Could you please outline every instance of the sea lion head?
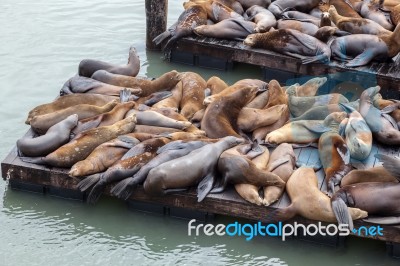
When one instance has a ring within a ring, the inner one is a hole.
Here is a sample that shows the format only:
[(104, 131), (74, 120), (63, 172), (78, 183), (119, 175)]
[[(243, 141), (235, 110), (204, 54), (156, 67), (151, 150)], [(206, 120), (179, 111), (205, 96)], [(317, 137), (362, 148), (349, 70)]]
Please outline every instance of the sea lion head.
[(297, 88), (296, 84), (289, 86), (286, 90), (286, 92), (289, 97), (294, 96), (296, 96), (296, 88)]
[(361, 94), (360, 99), (365, 101), (369, 101), (367, 102), (372, 103), (373, 99), (375, 96), (380, 90), (380, 86), (374, 86), (376, 87), (371, 87), (367, 89)]
[[(261, 89), (257, 86), (247, 86), (237, 92), (242, 93), (242, 99), (247, 103), (248, 103), (255, 98), (257, 94), (260, 90)], [(234, 92), (233, 94), (235, 94)]]
[(255, 33), (257, 34), (252, 34), (248, 35), (246, 39), (245, 39), (243, 43), (248, 46), (252, 47), (256, 45), (257, 43), (258, 35), (260, 35), (260, 33)]
[(71, 125), (68, 127), (72, 128), (76, 126), (78, 124), (79, 118), (77, 114), (74, 114), (69, 116), (65, 119), (68, 121), (68, 125)]
[(225, 141), (229, 144), (231, 144), (228, 146), (232, 146), (230, 147), (236, 146), (244, 142), (245, 140), (243, 138), (239, 138), (234, 136), (226, 136), (228, 137), (224, 137), (223, 140)]
[(329, 26), (331, 26), (331, 18), (329, 13), (327, 12), (322, 12), (321, 16), (320, 27)]
[(335, 125), (339, 125), (346, 117), (347, 119), (348, 114), (345, 112), (334, 112), (330, 114), (325, 118), (324, 123), (327, 126)]

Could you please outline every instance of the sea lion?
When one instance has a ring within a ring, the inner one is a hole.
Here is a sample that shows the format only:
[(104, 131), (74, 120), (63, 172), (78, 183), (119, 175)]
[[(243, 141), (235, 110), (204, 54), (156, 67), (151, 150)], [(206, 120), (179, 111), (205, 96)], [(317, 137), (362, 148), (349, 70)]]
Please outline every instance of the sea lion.
[(287, 89), (289, 107), (290, 111), (293, 116), (297, 117), (303, 114), (308, 110), (316, 106), (325, 106), (330, 104), (349, 103), (348, 99), (341, 94), (335, 93), (309, 97), (300, 97), (296, 96), (296, 92), (295, 87), (292, 86)]
[(344, 31), (341, 30), (336, 27), (329, 26), (326, 26), (319, 28), (317, 32), (314, 35), (314, 37), (323, 42), (329, 44), (333, 41), (336, 37), (345, 36), (351, 35), (351, 33)]
[[(293, 173), (286, 184), (286, 190), (291, 200), (291, 204), (285, 208), (273, 210), (265, 219), (272, 221), (286, 221), (298, 215), (308, 219), (319, 221), (332, 223), (337, 221), (333, 210), (332, 210), (330, 198), (319, 190), (317, 176), (312, 168), (300, 167)], [(369, 215), (366, 211), (356, 208), (350, 208), (346, 209), (354, 220), (364, 218)], [(353, 226), (349, 223), (351, 231)]]
[(378, 166), (373, 168), (362, 170), (364, 169), (356, 169), (351, 171), (346, 175), (342, 178), (340, 186), (343, 187), (350, 185), (359, 183), (374, 182), (392, 182), (399, 183), (398, 179), (391, 174), (382, 166)]
[(52, 126), (56, 124), (72, 114), (77, 114), (79, 120), (83, 119), (100, 114), (108, 112), (114, 108), (118, 104), (118, 100), (114, 100), (101, 107), (87, 104), (80, 104), (63, 109), (54, 112), (33, 117), (30, 122), (30, 124), (33, 130), (38, 133), (43, 134)]
[(326, 175), (328, 194), (330, 197), (335, 191), (335, 187), (339, 186), (342, 178), (353, 169), (350, 164), (350, 152), (344, 139), (339, 134), (339, 126), (343, 120), (347, 117), (347, 113), (343, 112), (334, 112), (327, 117), (324, 122), (326, 121), (325, 126), (329, 127), (329, 131), (325, 132), (320, 136), (318, 144), (318, 149), (320, 160)]
[(345, 130), (345, 136), (346, 144), (350, 152), (350, 156), (355, 159), (359, 160), (363, 160), (367, 158), (371, 152), (372, 146), (372, 140), (373, 142), (372, 134), (367, 124), (361, 115), (358, 111), (354, 110), (349, 116)]
[(243, 15), (244, 11), (242, 6), (238, 1), (234, 0), (213, 0), (220, 3), (230, 8), (236, 12), (237, 13), (241, 15)]
[(311, 22), (305, 21), (301, 21), (293, 19), (281, 19), (277, 21), (276, 29), (293, 29), (308, 35), (313, 36), (316, 34), (319, 28), (318, 26)]
[(30, 124), (31, 119), (35, 116), (51, 113), (56, 111), (80, 104), (86, 104), (98, 106), (102, 106), (108, 103), (113, 100), (118, 100), (118, 98), (114, 96), (110, 96), (97, 94), (81, 94), (77, 93), (77, 94), (66, 95), (61, 97), (59, 97), (52, 102), (40, 105), (34, 108), (30, 111), (26, 120), (24, 124)]
[(23, 137), (17, 141), (17, 147), (20, 152), (25, 156), (33, 157), (44, 156), (54, 151), (69, 141), (70, 137), (70, 133), (73, 128), (77, 125), (78, 121), (78, 114), (73, 114), (61, 121), (52, 126), (47, 130), (46, 134), (38, 137), (33, 138), (29, 137)]
[(143, 125), (159, 127), (173, 128), (181, 130), (184, 130), (192, 125), (189, 121), (180, 121), (166, 116), (158, 112), (152, 110), (140, 111), (133, 109), (126, 114), (126, 116), (132, 115), (130, 114), (135, 114), (137, 118), (137, 124), (139, 125)]
[(254, 5), (246, 10), (246, 14), (248, 17), (248, 19), (254, 21), (255, 24), (256, 22), (255, 32), (260, 33), (269, 31), (270, 28), (276, 26), (277, 22), (274, 15), (267, 9), (263, 7), (255, 5)]
[[(180, 121), (185, 122), (189, 122), (184, 116), (176, 112), (169, 108), (159, 108), (157, 109), (152, 109), (152, 110), (161, 114), (167, 117)], [(184, 130), (187, 132), (199, 134), (204, 134), (205, 136), (205, 132), (201, 130), (192, 124)]]
[(201, 129), (205, 131), (207, 136), (211, 138), (221, 138), (229, 135), (238, 137), (241, 136), (237, 132), (237, 120), (241, 109), (253, 99), (254, 99), (258, 91), (258, 87), (252, 86), (248, 86), (236, 91), (231, 94), (226, 96), (222, 96), (218, 98), (208, 105), (203, 118), (201, 122)]
[(316, 77), (308, 80), (308, 81), (301, 85), (295, 88), (296, 94), (296, 96), (301, 97), (306, 97), (315, 96), (319, 88), (323, 86), (327, 81), (327, 78), (325, 77)]
[[(149, 172), (143, 187), (147, 194), (160, 196), (166, 193), (189, 187), (195, 185), (199, 184), (197, 189), (198, 195), (198, 202), (202, 201), (212, 188), (215, 180), (216, 170), (216, 166), (219, 158), (223, 151), (239, 144), (243, 142), (243, 139), (232, 136), (228, 136), (213, 144), (209, 144), (193, 151), (187, 155), (164, 163), (154, 168)], [(191, 172), (187, 170), (191, 168)]]
[(250, 103), (245, 106), (246, 108), (250, 108), (261, 109), (265, 107), (268, 103), (269, 99), (269, 91), (265, 91), (256, 96)]
[(206, 81), (199, 75), (193, 72), (186, 72), (181, 74), (183, 75), (181, 80), (183, 89), (182, 98), (180, 104), (180, 109), (181, 109), (180, 113), (186, 118), (190, 120), (197, 111), (203, 109), (203, 103), (205, 95), (204, 96), (204, 91), (207, 85)]
[(105, 83), (123, 87), (141, 89), (140, 97), (145, 97), (150, 95), (153, 93), (173, 89), (179, 81), (180, 81), (181, 77), (180, 73), (174, 70), (165, 73), (159, 77), (154, 80), (144, 79), (143, 78), (131, 77), (109, 73), (103, 70), (100, 70), (95, 72), (92, 76), (93, 79), (100, 81)]
[(313, 24), (318, 27), (320, 27), (321, 20), (320, 17), (317, 18), (311, 15), (301, 12), (293, 10), (289, 10), (291, 11), (286, 11), (282, 13), (280, 17), (284, 20), (295, 20), (303, 22), (308, 22)]
[(276, 17), (280, 17), (281, 13), (288, 9), (294, 9), (302, 12), (307, 13), (317, 6), (320, 0), (303, 0), (299, 1), (287, 0), (276, 0), (269, 5), (268, 10), (270, 10)]
[(269, 82), (268, 86), (269, 90), (268, 89), (269, 95), (268, 102), (264, 107), (264, 109), (266, 109), (277, 105), (288, 104), (288, 98), (284, 89), (280, 85), (278, 81), (273, 79)]
[(279, 120), (286, 109), (286, 105), (282, 104), (280, 105), (276, 105), (267, 109), (257, 109), (245, 107), (241, 109), (237, 120), (237, 124), (238, 128), (244, 132), (251, 132), (258, 128), (270, 125), (274, 123)]
[(387, 100), (383, 99), (381, 93), (377, 93), (373, 99), (373, 102), (374, 106), (381, 110), (382, 112), (387, 113), (396, 121), (400, 129), (400, 101), (396, 100)]
[(170, 108), (175, 111), (177, 112), (179, 108), (179, 105), (181, 101), (182, 97), (182, 82), (178, 82), (172, 90), (171, 89), (172, 96), (169, 97), (158, 102), (151, 106), (154, 108)]
[[(60, 91), (60, 96), (76, 93), (80, 93), (100, 94), (112, 96), (119, 96), (121, 90), (125, 89), (124, 87), (108, 84), (104, 82), (98, 81), (92, 78), (83, 77), (79, 76), (75, 76), (66, 81), (66, 82), (63, 86)], [(140, 95), (142, 92), (142, 90), (138, 88), (128, 88), (133, 95)], [(99, 73), (104, 72), (109, 73), (104, 70), (95, 71)]]
[(229, 18), (215, 24), (211, 25), (204, 25), (198, 26), (193, 30), (195, 34), (199, 36), (203, 36), (215, 38), (229, 39), (238, 40), (242, 40), (250, 34), (255, 33), (256, 24), (250, 21), (246, 21), (242, 19), (234, 18)]
[(104, 143), (95, 148), (90, 154), (87, 158), (74, 164), (68, 174), (73, 177), (77, 177), (86, 176), (98, 173), (103, 172), (117, 161), (132, 147), (140, 142), (138, 139), (126, 135), (122, 135), (117, 138), (110, 141)]
[(375, 139), (380, 142), (384, 144), (391, 145), (400, 145), (400, 132), (396, 123), (393, 118), (388, 115), (383, 113), (377, 108), (372, 104), (374, 96), (380, 91), (380, 86), (375, 86), (377, 87), (372, 87), (364, 91), (363, 92), (360, 97), (360, 107), (359, 111), (362, 116), (368, 125)]
[(217, 94), (219, 93), (228, 87), (228, 83), (227, 85), (223, 80), (216, 76), (211, 76), (207, 81), (206, 88), (209, 89), (210, 89), (211, 95)]
[(331, 51), (329, 47), (324, 43), (313, 37), (295, 30), (289, 29), (280, 29), (278, 30), (271, 30), (265, 33), (258, 33), (249, 35), (244, 41), (245, 45), (255, 48), (260, 48), (267, 49), (290, 56), (301, 59), (302, 63), (305, 64), (316, 62), (326, 63), (330, 61)]
[(192, 0), (189, 2), (184, 2), (184, 5), (183, 3), (185, 10), (189, 5), (189, 7), (194, 4), (193, 3), (197, 4), (201, 4), (205, 9), (207, 13), (207, 18), (208, 18), (215, 23), (217, 23), (227, 19), (234, 18), (243, 19), (242, 15), (237, 13), (229, 7), (223, 4), (218, 1), (210, 0)]
[(163, 134), (167, 134), (177, 132), (181, 132), (183, 131), (173, 128), (166, 127), (162, 127), (143, 125), (137, 125), (134, 130), (133, 132), (136, 133), (145, 133), (157, 135)]
[(361, 10), (361, 6), (360, 4), (356, 4), (355, 1), (351, 0), (350, 1), (344, 0), (321, 0), (318, 7), (323, 12), (328, 12), (330, 5), (333, 5), (336, 9), (338, 13), (342, 16), (350, 18), (362, 18), (356, 10), (357, 9)]
[(37, 158), (32, 158), (26, 157), (21, 160), (32, 163), (51, 165), (51, 166), (69, 168), (77, 162), (86, 159), (94, 149), (101, 144), (116, 138), (120, 135), (126, 134), (132, 132), (136, 124), (136, 117), (132, 115), (110, 126), (106, 126), (89, 130), (81, 133), (72, 141), (62, 146), (45, 157)]
[(363, 18), (347, 17), (341, 16), (333, 5), (331, 5), (328, 10), (331, 17), (333, 23), (341, 30), (349, 32), (353, 34), (368, 34), (381, 36), (387, 34), (391, 34), (391, 32), (383, 27), (379, 24), (372, 20)]
[(400, 2), (399, 4), (392, 8), (390, 14), (391, 22), (392, 20), (393, 24), (397, 26), (399, 23), (400, 25)]
[(252, 6), (255, 5), (261, 6), (265, 8), (269, 8), (267, 7), (271, 4), (271, 0), (238, 0), (238, 1), (242, 6), (244, 9), (245, 10), (246, 10)]
[(153, 41), (156, 45), (160, 45), (163, 41), (167, 41), (163, 47), (163, 51), (169, 53), (172, 47), (176, 41), (183, 37), (191, 35), (194, 28), (200, 25), (207, 25), (207, 11), (204, 4), (199, 4), (192, 2), (185, 2), (184, 5), (185, 9), (179, 17), (177, 22), (170, 27), (170, 28), (153, 39)]
[(378, 0), (363, 0), (361, 4), (360, 14), (361, 14), (363, 18), (366, 18), (371, 20), (379, 24), (384, 28), (387, 30), (392, 31), (394, 28), (394, 26), (390, 20), (386, 17), (384, 13), (380, 11), (381, 6), (384, 1), (382, 0), (376, 1)]
[(119, 198), (126, 200), (129, 198), (132, 193), (133, 188), (138, 185), (143, 183), (151, 169), (155, 168), (163, 163), (170, 161), (174, 159), (179, 158), (188, 154), (192, 151), (211, 143), (203, 140), (191, 141), (186, 141), (178, 140), (169, 143), (158, 149), (156, 158), (155, 157), (145, 165), (136, 173), (131, 177), (125, 179), (121, 181), (113, 187), (111, 193)]
[(140, 62), (139, 57), (135, 48), (130, 46), (129, 52), (128, 63), (125, 65), (118, 65), (98, 60), (89, 59), (85, 59), (80, 62), (78, 70), (79, 76), (82, 76), (90, 78), (96, 70), (105, 70), (111, 73), (129, 76), (135, 76), (138, 74), (140, 67)]

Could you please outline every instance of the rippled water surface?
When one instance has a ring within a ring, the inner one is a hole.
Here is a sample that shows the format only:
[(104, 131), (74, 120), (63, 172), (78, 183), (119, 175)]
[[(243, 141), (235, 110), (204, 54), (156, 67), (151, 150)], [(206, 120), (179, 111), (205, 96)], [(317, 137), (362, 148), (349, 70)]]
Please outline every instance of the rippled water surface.
[[(0, 181), (0, 265), (173, 265), (177, 264), (202, 265), (396, 265), (400, 262), (386, 256), (384, 243), (351, 238), (347, 241), (345, 247), (337, 248), (321, 246), (294, 240), (283, 241), (273, 238), (260, 238), (247, 242), (242, 238), (220, 237), (187, 237), (187, 221), (129, 211), (122, 202), (106, 198), (93, 207), (77, 202), (10, 190), (5, 181)], [(218, 75), (229, 83), (248, 77), (262, 78), (260, 70), (249, 66), (239, 66), (230, 72), (219, 72), (171, 64), (161, 60), (161, 53), (147, 52), (144, 45), (145, 31), (144, 1), (134, 0), (101, 1), (97, 0), (80, 1), (76, 0), (64, 1), (58, 0), (46, 1), (0, 0), (0, 7), (0, 97), (0, 158), (3, 159), (14, 145), (15, 141), (29, 129), (24, 123), (28, 111), (37, 105), (53, 100), (63, 83), (76, 73), (79, 62), (85, 58), (95, 58), (122, 64), (126, 62), (129, 46), (137, 47), (141, 60), (140, 74), (155, 77), (174, 68), (179, 71), (194, 70), (207, 78), (213, 75)], [(169, 26), (180, 15), (182, 1), (169, 1)], [(215, 222), (228, 222), (227, 218), (218, 218)]]

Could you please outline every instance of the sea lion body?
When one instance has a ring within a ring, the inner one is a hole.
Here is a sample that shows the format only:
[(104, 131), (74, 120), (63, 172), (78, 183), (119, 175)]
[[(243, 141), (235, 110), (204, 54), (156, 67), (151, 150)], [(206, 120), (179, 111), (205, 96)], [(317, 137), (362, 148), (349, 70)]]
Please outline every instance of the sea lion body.
[(243, 6), (244, 10), (246, 10), (252, 6), (256, 5), (261, 6), (265, 8), (269, 8), (267, 7), (271, 4), (271, 0), (238, 0), (239, 3)]
[(315, 96), (319, 88), (324, 85), (327, 81), (327, 78), (325, 77), (317, 77), (315, 78), (309, 79), (308, 81), (301, 85), (297, 87), (296, 88), (296, 96), (301, 97), (306, 97)]
[(251, 132), (258, 128), (265, 126), (271, 125), (279, 120), (286, 109), (286, 105), (282, 104), (283, 105), (276, 105), (267, 109), (257, 109), (245, 107), (240, 111), (237, 122), (238, 128), (245, 132)]
[(192, 125), (190, 122), (186, 121), (181, 121), (173, 119), (162, 114), (158, 112), (151, 110), (140, 111), (132, 109), (125, 115), (127, 116), (131, 115), (133, 112), (136, 116), (137, 118), (137, 124), (139, 125), (143, 125), (159, 127), (173, 128), (181, 130), (184, 130)]
[(383, 167), (382, 166), (379, 166), (364, 170), (353, 170), (348, 173), (341, 181), (341, 187), (359, 183), (372, 182), (399, 182), (394, 176)]
[(253, 6), (247, 9), (246, 13), (250, 20), (253, 20), (255, 24), (256, 22), (255, 32), (256, 32), (260, 33), (269, 31), (270, 27), (275, 27), (277, 23), (275, 16), (267, 9), (263, 7), (255, 5), (253, 5)]
[(268, 101), (264, 108), (265, 109), (278, 105), (282, 105), (283, 104), (287, 105), (288, 103), (288, 98), (284, 89), (280, 86), (279, 82), (275, 80), (271, 80), (268, 85), (269, 91), (268, 89), (269, 94)]
[(303, 0), (299, 1), (291, 0), (276, 0), (269, 5), (268, 10), (270, 10), (276, 17), (280, 17), (281, 14), (286, 10), (291, 8), (302, 12), (307, 13), (317, 6), (319, 2), (319, 0)]
[(280, 128), (273, 131), (266, 135), (265, 142), (273, 144), (289, 143), (306, 144), (312, 142), (316, 142), (322, 133), (313, 131), (314, 127), (315, 128), (319, 129), (323, 123), (323, 120), (314, 120), (310, 121), (297, 121), (291, 122), (286, 124)]
[(175, 87), (171, 90), (172, 96), (169, 97), (158, 102), (151, 106), (154, 108), (170, 108), (175, 111), (177, 112), (179, 108), (179, 105), (181, 101), (182, 97), (182, 82), (178, 82)]
[(371, 152), (372, 146), (372, 140), (373, 142), (372, 134), (367, 124), (359, 112), (354, 111), (350, 114), (345, 130), (346, 144), (350, 152), (350, 156), (355, 159), (359, 160), (363, 160), (367, 158)]
[[(312, 107), (301, 115), (297, 117), (289, 119), (292, 121), (309, 120), (321, 120), (325, 119), (328, 115), (334, 112), (337, 112), (348, 111), (347, 107), (345, 105), (341, 104), (327, 104), (329, 105), (324, 105)], [(351, 102), (347, 104), (350, 108), (358, 109), (359, 103), (359, 101), (354, 101), (356, 102)]]
[(228, 83), (227, 85), (223, 80), (216, 76), (211, 76), (207, 81), (207, 82), (206, 88), (211, 90), (211, 95), (217, 94), (219, 93), (228, 87)]
[(137, 125), (134, 130), (133, 132), (136, 133), (145, 133), (157, 135), (163, 134), (167, 134), (177, 132), (182, 132), (181, 130), (173, 128), (166, 127), (162, 127), (143, 125)]
[[(184, 122), (189, 122), (184, 116), (176, 112), (169, 108), (161, 108), (157, 109), (152, 109), (152, 110), (157, 112), (172, 119)], [(187, 132), (199, 134), (205, 134), (204, 131), (201, 130), (192, 124), (184, 130)]]
[(379, 1), (375, 0), (363, 0), (361, 6), (360, 13), (364, 19), (365, 18), (366, 18), (371, 20), (377, 23), (387, 30), (391, 31), (392, 29), (393, 31), (394, 26), (391, 22), (390, 19), (386, 18), (385, 14), (384, 13), (380, 11), (380, 5)]
[(23, 153), (24, 156), (35, 157), (41, 156), (45, 156), (50, 153), (54, 151), (69, 141), (70, 137), (70, 133), (73, 128), (77, 125), (78, 121), (78, 115), (74, 114), (69, 116), (63, 120), (52, 126), (47, 130), (46, 134), (35, 138), (29, 138), (25, 137), (18, 140), (17, 145), (18, 150)]
[(263, 109), (267, 104), (269, 100), (269, 91), (265, 91), (256, 96), (250, 103), (245, 106), (247, 108)]
[(296, 30), (305, 34), (307, 34), (311, 36), (314, 36), (317, 32), (319, 28), (319, 27), (311, 22), (295, 20), (293, 19), (287, 19), (283, 20), (281, 19), (277, 21), (277, 29), (291, 29)]
[[(205, 9), (207, 13), (207, 17), (212, 21), (215, 23), (218, 23), (224, 20), (230, 19), (233, 18), (244, 19), (241, 15), (237, 13), (229, 7), (218, 1), (208, 0), (203, 1), (203, 0), (198, 1), (194, 0), (191, 1), (197, 4), (201, 4)], [(188, 3), (187, 1), (184, 5), (185, 9), (187, 5), (191, 5), (186, 3)]]
[(320, 17), (317, 18), (311, 15), (301, 12), (294, 10), (290, 10), (282, 13), (281, 17), (282, 19), (295, 20), (304, 22), (308, 22), (313, 24), (318, 27), (320, 26)]
[(207, 85), (206, 81), (199, 75), (193, 72), (187, 72), (182, 75), (182, 86), (183, 90), (182, 97), (180, 104), (180, 109), (181, 109), (180, 113), (186, 118), (190, 120), (197, 111), (203, 109), (203, 103), (205, 95), (204, 96), (204, 91)]
[(361, 3), (355, 3), (359, 1), (357, 1), (349, 0), (351, 1), (335, 0), (323, 0), (319, 3), (319, 7), (322, 12), (328, 12), (330, 5), (333, 5), (336, 9), (338, 13), (342, 16), (350, 18), (363, 18), (359, 15), (358, 11), (360, 11), (361, 7)]
[(241, 19), (235, 18), (229, 18), (215, 24), (211, 25), (203, 25), (199, 26), (194, 29), (194, 33), (200, 36), (213, 37), (211, 38), (233, 39), (235, 40), (242, 39), (255, 32), (256, 24), (252, 22)]

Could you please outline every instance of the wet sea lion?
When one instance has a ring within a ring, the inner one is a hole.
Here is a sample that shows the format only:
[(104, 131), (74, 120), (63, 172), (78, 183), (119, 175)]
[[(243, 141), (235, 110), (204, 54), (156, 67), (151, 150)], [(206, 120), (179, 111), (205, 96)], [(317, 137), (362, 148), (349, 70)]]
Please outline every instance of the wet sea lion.
[(31, 158), (27, 157), (21, 160), (26, 161), (26, 162), (49, 165), (57, 167), (62, 167), (66, 168), (70, 167), (79, 161), (83, 160), (98, 146), (103, 143), (118, 137), (118, 136), (132, 132), (136, 124), (136, 117), (132, 115), (110, 126), (106, 126), (89, 130), (81, 133), (72, 141), (62, 146), (45, 157), (37, 158)]
[(72, 114), (77, 114), (79, 120), (107, 112), (111, 110), (118, 104), (118, 100), (114, 100), (100, 107), (87, 104), (81, 104), (73, 106), (50, 113), (37, 116), (33, 117), (30, 122), (31, 127), (35, 132), (43, 134), (52, 126), (56, 124)]
[[(104, 82), (98, 81), (92, 78), (83, 77), (79, 76), (74, 76), (67, 81), (63, 86), (60, 91), (60, 96), (76, 93), (81, 93), (100, 94), (112, 96), (119, 96), (120, 92), (124, 87), (108, 84)], [(138, 88), (128, 88), (133, 95), (140, 95), (142, 92), (142, 90)], [(100, 73), (104, 72), (109, 73), (103, 70), (99, 70), (94, 73), (99, 72)]]
[(264, 109), (266, 109), (277, 105), (288, 104), (288, 98), (284, 89), (280, 86), (279, 82), (273, 79), (269, 82), (268, 86), (269, 90), (268, 91), (269, 93), (268, 102), (264, 107)]
[(159, 77), (154, 80), (145, 79), (143, 78), (131, 77), (109, 73), (103, 70), (100, 70), (95, 72), (92, 76), (93, 79), (112, 85), (130, 88), (142, 89), (141, 97), (149, 96), (153, 93), (173, 89), (180, 80), (182, 76), (177, 71), (173, 70), (163, 74)]
[(138, 74), (140, 67), (140, 61), (135, 48), (130, 46), (129, 52), (128, 63), (125, 65), (118, 65), (98, 60), (89, 59), (85, 59), (80, 62), (78, 71), (79, 75), (90, 78), (95, 71), (100, 70), (105, 70), (111, 73), (129, 76), (135, 76)]
[(317, 6), (320, 0), (303, 0), (299, 1), (287, 0), (276, 0), (269, 5), (268, 10), (270, 10), (276, 17), (280, 17), (281, 13), (288, 9), (294, 9), (302, 12), (307, 13)]
[(227, 85), (223, 80), (216, 76), (211, 76), (207, 81), (206, 89), (210, 89), (211, 95), (217, 94), (219, 93), (228, 87), (228, 83)]
[(98, 106), (102, 106), (108, 103), (113, 100), (118, 100), (118, 98), (114, 96), (110, 96), (98, 94), (80, 94), (78, 93), (76, 94), (67, 95), (59, 97), (52, 102), (44, 104), (37, 106), (30, 111), (27, 118), (25, 122), (26, 124), (30, 124), (31, 119), (35, 116), (46, 114), (63, 109), (79, 104), (86, 104)]
[(314, 36), (317, 32), (319, 28), (319, 27), (311, 22), (305, 21), (301, 21), (293, 19), (281, 19), (277, 21), (276, 29), (291, 29), (296, 30), (305, 34), (307, 34), (311, 36)]
[(327, 78), (325, 77), (316, 77), (308, 80), (308, 81), (301, 85), (295, 88), (296, 94), (296, 96), (301, 97), (306, 97), (315, 96), (319, 88), (324, 85), (327, 82)]
[(198, 26), (194, 28), (194, 32), (196, 35), (209, 37), (226, 39), (241, 40), (245, 38), (250, 34), (255, 33), (256, 24), (250, 21), (246, 21), (242, 19), (234, 18), (229, 18), (215, 24), (211, 25), (204, 25)]
[(383, 99), (381, 93), (377, 93), (373, 99), (373, 102), (374, 106), (381, 110), (382, 112), (387, 113), (396, 121), (399, 127), (400, 127), (400, 102), (397, 100), (387, 100)]
[(245, 132), (251, 132), (258, 128), (270, 125), (274, 123), (279, 120), (286, 109), (286, 105), (282, 104), (283, 105), (276, 105), (267, 109), (257, 109), (245, 107), (241, 109), (237, 121), (237, 125), (239, 129)]
[(362, 18), (356, 10), (361, 8), (360, 4), (356, 5), (355, 1), (351, 0), (350, 1), (344, 0), (321, 0), (319, 4), (319, 7), (322, 12), (328, 12), (330, 5), (333, 5), (341, 16), (352, 18)]
[(177, 112), (179, 108), (179, 105), (181, 101), (182, 97), (182, 82), (178, 82), (172, 90), (171, 89), (172, 96), (169, 97), (158, 102), (151, 106), (154, 108), (170, 108)]
[(179, 17), (177, 22), (164, 32), (157, 36), (153, 41), (156, 45), (160, 45), (162, 42), (167, 41), (165, 45), (163, 46), (163, 50), (168, 53), (176, 41), (183, 37), (191, 35), (194, 28), (200, 25), (207, 25), (207, 11), (204, 4), (199, 4), (191, 2), (185, 2), (184, 5), (185, 9)]
[[(330, 198), (319, 190), (317, 176), (312, 168), (300, 167), (291, 176), (286, 184), (286, 190), (291, 200), (291, 204), (285, 208), (275, 210), (268, 215), (267, 219), (271, 221), (286, 221), (298, 215), (308, 219), (326, 222), (336, 222), (337, 220), (331, 206)], [(356, 208), (348, 208), (346, 209), (354, 220), (364, 218), (369, 215), (366, 211)], [(350, 230), (352, 230), (352, 224), (350, 224)]]
[[(228, 136), (213, 144), (209, 144), (193, 151), (187, 155), (164, 163), (154, 168), (149, 172), (143, 187), (147, 194), (160, 196), (166, 193), (182, 189), (199, 184), (197, 189), (198, 195), (198, 202), (202, 201), (212, 188), (215, 180), (216, 170), (216, 166), (219, 158), (223, 151), (244, 142), (244, 139)], [(191, 172), (187, 170), (191, 168)]]
[(319, 28), (317, 32), (315, 33), (314, 37), (323, 42), (328, 44), (332, 41), (333, 41), (335, 37), (346, 36), (351, 35), (352, 34), (341, 30), (336, 27), (329, 26), (325, 26), (320, 28)]
[(379, 10), (381, 6), (384, 1), (382, 0), (363, 0), (361, 4), (360, 14), (361, 14), (363, 18), (366, 18), (371, 20), (379, 24), (384, 28), (389, 31), (393, 30), (394, 26), (390, 20), (390, 19), (386, 18), (385, 14)]
[(270, 28), (276, 26), (277, 22), (274, 15), (267, 9), (263, 7), (255, 5), (254, 5), (246, 10), (247, 15), (249, 20), (253, 20), (255, 24), (256, 22), (255, 32), (260, 33), (269, 31)]
[(238, 0), (239, 3), (243, 6), (244, 10), (246, 10), (252, 6), (255, 5), (261, 6), (265, 8), (269, 8), (267, 7), (271, 4), (271, 0)]
[(138, 185), (143, 183), (151, 169), (155, 168), (163, 163), (170, 161), (174, 159), (179, 158), (188, 154), (192, 151), (202, 147), (210, 143), (205, 141), (200, 140), (196, 141), (186, 141), (178, 140), (169, 143), (158, 149), (156, 158), (155, 157), (145, 165), (136, 173), (131, 177), (125, 179), (121, 181), (116, 185), (112, 189), (111, 193), (119, 198), (126, 200), (129, 198), (132, 193), (133, 188)]
[(90, 175), (102, 172), (112, 165), (117, 161), (132, 147), (140, 142), (138, 139), (124, 135), (120, 136), (120, 137), (104, 143), (95, 148), (90, 154), (87, 158), (74, 164), (69, 172), (69, 176), (78, 177)]
[(339, 126), (343, 120), (347, 117), (347, 113), (343, 112), (336, 112), (329, 115), (324, 122), (325, 126), (329, 127), (329, 131), (323, 133), (319, 138), (318, 147), (319, 156), (326, 176), (328, 195), (331, 196), (335, 191), (335, 187), (339, 186), (342, 178), (353, 169), (350, 164), (350, 152), (344, 139), (339, 134)]
[(295, 30), (289, 29), (280, 29), (278, 30), (270, 30), (269, 32), (263, 33), (251, 34), (244, 40), (244, 44), (254, 48), (261, 48), (270, 50), (290, 56), (301, 59), (302, 63), (305, 64), (316, 62), (326, 63), (329, 62), (331, 55), (331, 50), (326, 44), (313, 37)]
[(227, 136), (234, 136), (238, 137), (241, 136), (237, 132), (237, 120), (241, 109), (253, 99), (254, 99), (258, 91), (258, 87), (253, 86), (249, 86), (241, 89), (231, 94), (226, 96), (222, 96), (218, 98), (208, 105), (201, 123), (201, 129), (205, 131), (207, 136), (211, 138), (221, 138)]
[(349, 116), (345, 130), (345, 136), (346, 144), (350, 152), (350, 156), (355, 159), (359, 160), (363, 160), (367, 158), (371, 152), (372, 146), (372, 140), (373, 142), (372, 134), (367, 124), (361, 115), (358, 111), (354, 110)]
[(17, 141), (17, 147), (20, 152), (25, 156), (33, 157), (44, 156), (54, 151), (69, 141), (70, 137), (70, 133), (73, 128), (77, 125), (78, 121), (78, 115), (74, 114), (69, 116), (63, 120), (50, 127), (47, 131), (45, 135), (39, 136), (34, 138), (28, 137), (23, 137)]
[(223, 4), (218, 1), (210, 0), (191, 0), (191, 2), (185, 2), (183, 5), (186, 10), (187, 6), (191, 6), (193, 2), (197, 4), (201, 4), (206, 10), (208, 18), (215, 23), (216, 23), (232, 18), (244, 19), (241, 15), (237, 13), (229, 7)]
[(358, 169), (350, 171), (349, 173), (342, 178), (340, 186), (343, 187), (350, 185), (359, 183), (374, 182), (393, 182), (398, 183), (399, 181), (382, 166), (373, 167), (373, 168), (362, 170), (364, 169)]
[(363, 92), (360, 97), (360, 107), (359, 111), (368, 125), (375, 139), (380, 142), (384, 144), (391, 145), (400, 145), (400, 132), (396, 123), (393, 118), (388, 115), (383, 113), (372, 104), (374, 96), (380, 91), (380, 86), (375, 86), (377, 87), (372, 87), (364, 91)]
[(180, 113), (186, 118), (190, 120), (197, 111), (203, 109), (204, 94), (204, 90), (206, 89), (207, 84), (205, 80), (199, 75), (193, 72), (186, 72), (182, 74), (182, 79), (181, 79), (183, 91), (182, 94), (182, 98), (180, 104), (180, 109), (181, 109)]

